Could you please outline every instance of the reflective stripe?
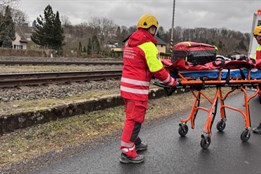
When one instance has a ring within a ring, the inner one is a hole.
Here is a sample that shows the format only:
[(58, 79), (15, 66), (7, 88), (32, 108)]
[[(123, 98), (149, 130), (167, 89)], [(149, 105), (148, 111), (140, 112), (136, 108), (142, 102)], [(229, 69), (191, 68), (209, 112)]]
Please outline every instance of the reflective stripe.
[(135, 85), (145, 86), (149, 86), (150, 84), (150, 83), (145, 81), (135, 80), (127, 78), (122, 77), (121, 80), (123, 82)]
[[(172, 86), (175, 81), (169, 74), (167, 78), (167, 80), (166, 78), (163, 82), (168, 85)], [(170, 82), (169, 83), (169, 81), (170, 81)]]
[(132, 146), (134, 147), (128, 148), (123, 148), (120, 150), (124, 153), (131, 151), (133, 151), (135, 149), (135, 145)]
[(149, 90), (136, 89), (122, 86), (120, 88), (121, 91), (130, 92), (128, 93), (142, 94), (148, 94)]
[(191, 46), (191, 43), (189, 42), (186, 43), (190, 46)]
[(133, 147), (134, 143), (129, 143), (122, 141), (121, 142), (121, 146), (129, 148)]
[(171, 82), (169, 84), (171, 87), (173, 85), (174, 81), (173, 77), (172, 79), (171, 77)]
[(127, 148), (123, 148), (120, 150), (124, 153), (128, 152), (130, 150)]
[(187, 46), (191, 46), (191, 42), (182, 42), (180, 43), (187, 44), (189, 45)]
[(168, 83), (170, 79), (170, 75), (168, 75), (168, 77), (162, 82), (167, 83)]

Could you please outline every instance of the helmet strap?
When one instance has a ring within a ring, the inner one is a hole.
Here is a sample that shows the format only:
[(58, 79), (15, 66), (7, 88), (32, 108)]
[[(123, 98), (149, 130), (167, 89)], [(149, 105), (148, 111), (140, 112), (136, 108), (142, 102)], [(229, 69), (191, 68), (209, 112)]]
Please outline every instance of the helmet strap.
[(157, 33), (157, 28), (154, 26), (152, 26), (146, 30), (153, 36), (155, 36)]
[(259, 45), (260, 44), (261, 46), (261, 36), (255, 36), (256, 39)]

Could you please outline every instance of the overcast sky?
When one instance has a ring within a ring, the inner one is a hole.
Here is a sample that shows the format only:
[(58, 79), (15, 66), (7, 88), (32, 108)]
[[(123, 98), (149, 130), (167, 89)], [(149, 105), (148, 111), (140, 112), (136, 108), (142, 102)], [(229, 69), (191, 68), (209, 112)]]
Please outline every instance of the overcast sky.
[[(90, 21), (92, 17), (105, 17), (110, 19), (119, 26), (124, 25), (128, 27), (136, 24), (140, 16), (146, 13), (150, 13), (154, 15), (158, 18), (160, 24), (165, 30), (171, 28), (172, 22), (173, 4), (173, 0), (20, 0), (18, 6), (16, 7), (25, 12), (29, 18), (30, 23), (31, 22), (38, 17), (43, 14), (44, 9), (49, 3), (52, 7), (54, 12), (59, 11), (60, 16), (67, 16), (72, 24), (78, 24)], [(176, 0), (175, 9), (175, 15), (174, 26), (180, 26), (186, 28), (204, 27), (209, 28), (224, 28), (244, 32), (250, 32), (252, 26), (253, 14), (259, 9), (261, 9), (261, 0)]]

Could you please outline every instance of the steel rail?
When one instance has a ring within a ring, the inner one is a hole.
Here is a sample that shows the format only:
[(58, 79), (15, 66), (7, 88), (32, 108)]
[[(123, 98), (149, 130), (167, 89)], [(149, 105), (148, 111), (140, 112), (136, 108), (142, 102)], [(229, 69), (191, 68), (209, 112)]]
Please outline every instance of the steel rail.
[(121, 61), (16, 61), (0, 60), (0, 64), (5, 65), (84, 65), (88, 66), (93, 65), (99, 66), (97, 65), (123, 65), (123, 62)]
[(120, 70), (111, 70), (107, 71), (92, 71), (80, 72), (82, 71), (76, 72), (47, 72), (35, 73), (13, 74), (0, 74), (0, 88), (9, 87), (25, 86), (34, 85), (40, 85), (54, 83), (63, 83), (80, 82), (87, 81), (102, 80), (115, 79), (119, 79), (121, 76), (122, 71)]

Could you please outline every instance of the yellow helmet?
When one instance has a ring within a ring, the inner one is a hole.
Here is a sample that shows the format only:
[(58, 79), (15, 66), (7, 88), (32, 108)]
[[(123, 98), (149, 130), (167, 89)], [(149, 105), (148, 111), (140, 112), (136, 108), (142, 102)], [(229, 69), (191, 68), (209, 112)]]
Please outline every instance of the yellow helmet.
[(261, 36), (261, 26), (258, 26), (254, 29), (253, 34), (255, 36)]
[(149, 28), (152, 26), (156, 26), (154, 27), (158, 28), (158, 21), (155, 16), (154, 16), (150, 14), (146, 14), (142, 16), (141, 16), (139, 20), (138, 21), (137, 27), (140, 28), (148, 29)]

